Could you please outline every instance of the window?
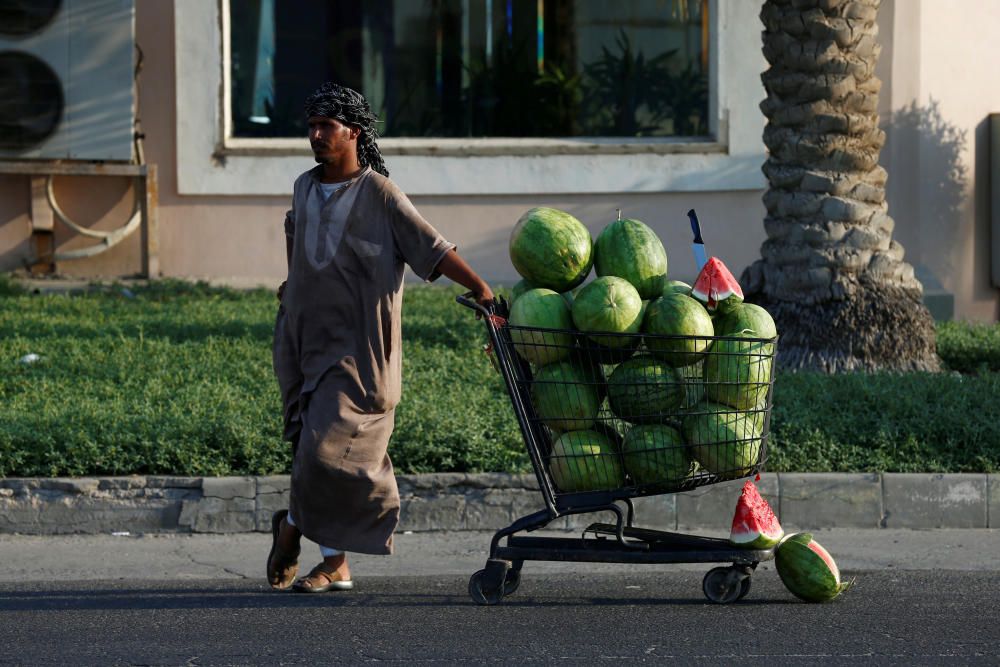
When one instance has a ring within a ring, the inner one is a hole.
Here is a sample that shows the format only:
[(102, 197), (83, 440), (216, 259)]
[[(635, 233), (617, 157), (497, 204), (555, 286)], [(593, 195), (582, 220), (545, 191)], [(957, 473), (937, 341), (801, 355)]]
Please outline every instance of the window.
[(295, 0), (242, 0), (230, 3), (230, 124), (233, 137), (301, 137), (304, 131), (302, 108), (306, 96), (325, 80), (335, 80), (363, 92), (382, 121), (381, 134), (386, 137), (686, 137), (708, 135), (709, 0), (431, 0)]

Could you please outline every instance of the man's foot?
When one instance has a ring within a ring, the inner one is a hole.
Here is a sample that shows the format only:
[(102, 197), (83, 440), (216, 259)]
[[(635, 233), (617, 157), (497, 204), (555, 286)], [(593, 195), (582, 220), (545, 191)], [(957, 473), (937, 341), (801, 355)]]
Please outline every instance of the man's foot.
[(308, 574), (294, 583), (293, 588), (296, 592), (311, 593), (320, 593), (335, 590), (350, 590), (354, 587), (345, 553), (338, 556), (327, 557)]
[(295, 580), (298, 570), (298, 563), (297, 559), (300, 552), (299, 542), (301, 533), (287, 522), (287, 510), (280, 510), (272, 515), (272, 547), (267, 559), (266, 572), (268, 581), (273, 589), (282, 590), (289, 588)]

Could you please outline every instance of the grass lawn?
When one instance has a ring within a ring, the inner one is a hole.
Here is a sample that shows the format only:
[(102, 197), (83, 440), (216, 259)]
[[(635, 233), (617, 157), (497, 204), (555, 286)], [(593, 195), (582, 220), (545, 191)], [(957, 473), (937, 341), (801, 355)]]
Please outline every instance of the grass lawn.
[[(174, 474), (203, 475), (287, 473), (291, 461), (288, 446), (280, 440), (280, 404), (271, 366), (270, 347), (276, 303), (270, 291), (241, 292), (165, 280), (128, 296), (115, 286), (79, 295), (29, 295), (0, 280), (0, 476), (118, 474)], [(949, 364), (963, 373), (850, 375), (780, 374), (776, 380), (768, 469), (803, 471), (995, 471), (1000, 469), (1000, 426), (992, 417), (1000, 392), (1000, 327), (949, 323), (939, 327), (939, 351)], [(403, 323), (404, 389), (390, 451), (399, 472), (466, 471), (525, 471), (531, 469), (502, 382), (481, 350), (486, 334), (471, 312), (455, 304), (456, 287), (407, 286)], [(41, 358), (32, 364), (19, 361), (30, 353)]]

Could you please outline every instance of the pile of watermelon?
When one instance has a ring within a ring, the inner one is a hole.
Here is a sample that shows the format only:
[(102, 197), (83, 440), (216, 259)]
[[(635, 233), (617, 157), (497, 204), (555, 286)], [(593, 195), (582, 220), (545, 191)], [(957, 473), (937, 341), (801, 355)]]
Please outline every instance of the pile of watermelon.
[[(534, 208), (523, 214), (510, 235), (510, 260), (523, 279), (512, 289), (509, 321), (515, 351), (532, 366), (531, 400), (537, 418), (552, 436), (548, 465), (553, 481), (562, 493), (633, 487), (647, 493), (694, 487), (693, 478), (730, 479), (747, 476), (760, 461), (767, 394), (770, 386), (776, 327), (766, 310), (744, 302), (740, 286), (719, 258), (712, 257), (700, 272), (694, 286), (668, 279), (668, 258), (663, 243), (649, 226), (635, 219), (615, 219), (593, 240), (587, 228), (571, 214), (551, 208)], [(593, 270), (597, 277), (584, 284)]]

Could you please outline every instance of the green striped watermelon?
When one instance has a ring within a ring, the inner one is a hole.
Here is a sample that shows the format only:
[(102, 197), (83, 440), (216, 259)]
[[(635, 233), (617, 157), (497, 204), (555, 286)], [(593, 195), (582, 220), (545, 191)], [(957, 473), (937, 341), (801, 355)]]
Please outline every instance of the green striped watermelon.
[(683, 423), (683, 431), (686, 440), (693, 448), (694, 458), (707, 470), (726, 479), (742, 477), (750, 473), (760, 460), (762, 446), (760, 421), (755, 414), (741, 413), (726, 405), (705, 401), (697, 405)]
[[(678, 292), (664, 294), (653, 302), (647, 310), (643, 328), (644, 333), (654, 334), (645, 338), (647, 347), (654, 355), (675, 367), (687, 366), (698, 362), (712, 343), (710, 337), (715, 334), (712, 319), (702, 305), (694, 299)], [(681, 336), (684, 338), (659, 338), (655, 336)]]
[(659, 485), (665, 487), (678, 484), (693, 473), (693, 463), (680, 431), (672, 427), (658, 424), (634, 426), (627, 434), (622, 445), (623, 459), (626, 471), (631, 477), (633, 484), (640, 486)]
[(656, 298), (662, 294), (668, 266), (667, 254), (662, 243), (653, 230), (640, 221), (632, 219), (619, 219), (606, 226), (595, 242), (595, 269), (598, 276), (617, 276), (630, 282), (644, 299)]
[(728, 313), (718, 316), (714, 321), (716, 336), (730, 336), (746, 332), (753, 337), (770, 339), (777, 335), (776, 326), (773, 319), (765, 309), (755, 304), (739, 303), (732, 308)]
[(649, 356), (638, 356), (630, 359), (618, 365), (608, 379), (608, 400), (612, 411), (620, 418), (633, 424), (660, 423), (678, 409), (685, 399), (686, 391), (684, 382), (677, 370)]
[(798, 533), (787, 537), (779, 544), (775, 553), (775, 566), (782, 581), (788, 590), (801, 599), (810, 602), (825, 602), (833, 599), (852, 585), (854, 581), (842, 582), (839, 569), (829, 552), (813, 539), (811, 533)]
[[(638, 333), (642, 323), (642, 301), (634, 287), (627, 281), (618, 277), (606, 276), (597, 279), (581, 288), (573, 302), (572, 311), (572, 318), (578, 330), (587, 333)], [(624, 336), (603, 336), (597, 335), (589, 337), (595, 342), (606, 347), (615, 348), (625, 348), (631, 346), (639, 338)]]
[(536, 414), (545, 425), (561, 431), (570, 431), (592, 428), (599, 411), (601, 403), (598, 387), (595, 383), (592, 371), (572, 361), (562, 361), (544, 366), (535, 372), (531, 388), (531, 395)]
[[(570, 309), (561, 295), (549, 289), (538, 288), (526, 291), (513, 303), (508, 321), (514, 327), (510, 331), (511, 339), (518, 354), (531, 364), (543, 365), (567, 358), (572, 350), (573, 334), (564, 332), (573, 328)], [(516, 327), (536, 327), (542, 329), (561, 330), (565, 331), (525, 330)]]
[(521, 216), (512, 231), (509, 244), (509, 254), (514, 267), (522, 277), (537, 287), (544, 287), (559, 292), (566, 292), (584, 281), (593, 266), (593, 243), (590, 233), (582, 223), (570, 214), (553, 208), (537, 207), (529, 210)]

